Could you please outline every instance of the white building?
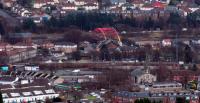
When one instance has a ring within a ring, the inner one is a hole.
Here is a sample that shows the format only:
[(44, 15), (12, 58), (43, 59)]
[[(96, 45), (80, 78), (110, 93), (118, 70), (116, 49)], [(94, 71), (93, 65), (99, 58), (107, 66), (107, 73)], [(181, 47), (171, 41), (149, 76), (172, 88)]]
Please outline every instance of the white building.
[(54, 50), (57, 51), (61, 51), (65, 53), (71, 53), (77, 50), (77, 45), (73, 43), (61, 42), (57, 42), (59, 43), (55, 43), (54, 46)]
[(69, 11), (73, 10), (77, 10), (78, 7), (73, 3), (66, 3), (62, 5), (61, 9), (64, 10), (68, 11), (71, 10)]
[(9, 88), (1, 89), (2, 93), (2, 95), (4, 103), (11, 103), (16, 102), (14, 103), (27, 102), (35, 102), (40, 100), (43, 101), (47, 99), (47, 98), (51, 99), (59, 96), (59, 94), (55, 92), (56, 91), (52, 88), (47, 87), (47, 88), (44, 86), (31, 86), (33, 87), (16, 88), (12, 89), (14, 88)]
[[(47, 97), (48, 98), (51, 99), (59, 96), (59, 95), (53, 88), (49, 83), (49, 80), (47, 79), (32, 79), (26, 80), (22, 78), (20, 78), (17, 80), (15, 81), (18, 81), (10, 84), (6, 83), (11, 81), (9, 80), (14, 78), (12, 77), (3, 77), (4, 78), (8, 78), (5, 80), (3, 80), (5, 84), (1, 84), (0, 86), (0, 90), (2, 94), (3, 100), (4, 103), (12, 103), (29, 102), (35, 102), (41, 100), (41, 101), (45, 101)], [(2, 79), (1, 77), (0, 83), (1, 81), (2, 83)]]
[(80, 6), (84, 5), (85, 3), (85, 1), (83, 0), (76, 0), (74, 1), (75, 5)]
[(134, 69), (136, 70), (132, 71), (131, 76), (132, 74), (132, 80), (135, 82), (133, 83), (139, 84), (152, 83), (156, 81), (157, 79), (157, 77), (151, 74), (150, 73), (148, 69), (144, 69), (140, 68), (138, 69)]
[(171, 91), (180, 91), (184, 88), (182, 88), (182, 84), (177, 82), (161, 82), (159, 83), (153, 83), (151, 87), (149, 87), (149, 90), (152, 92), (159, 92), (166, 91), (164, 92)]

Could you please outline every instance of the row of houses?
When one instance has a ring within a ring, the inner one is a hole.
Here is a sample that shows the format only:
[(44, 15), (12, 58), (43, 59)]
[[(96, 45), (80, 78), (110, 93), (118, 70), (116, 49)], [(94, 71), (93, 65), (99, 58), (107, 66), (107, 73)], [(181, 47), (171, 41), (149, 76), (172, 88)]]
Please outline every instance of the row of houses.
[(185, 91), (181, 92), (175, 92), (177, 93), (172, 92), (164, 93), (165, 92), (161, 93), (157, 93), (141, 92), (132, 92), (124, 91), (120, 91), (113, 94), (113, 96), (112, 103), (132, 103), (139, 99), (142, 99), (147, 98), (151, 101), (161, 101), (163, 103), (176, 103), (177, 99), (177, 97), (182, 98), (184, 100), (186, 100), (190, 102), (191, 103), (199, 103), (199, 94), (193, 94), (189, 92)]
[[(62, 0), (35, 0), (33, 3), (33, 8), (37, 9), (41, 10), (43, 7), (53, 5), (56, 7), (57, 11), (58, 11), (62, 14), (68, 13), (70, 11), (85, 10), (83, 11), (100, 10), (98, 9), (103, 10), (100, 12), (111, 13), (130, 13), (135, 12), (132, 10), (137, 10), (150, 12), (151, 11), (156, 8), (160, 8), (159, 9), (158, 11), (162, 12), (165, 11), (169, 11), (169, 10), (177, 12), (177, 11), (182, 12), (184, 16), (188, 15), (188, 14), (193, 12), (199, 9), (199, 7), (192, 2), (183, 2), (174, 6), (170, 6), (168, 5), (170, 0), (162, 1), (164, 0), (158, 1), (160, 0), (155, 1), (143, 0), (133, 0), (130, 2), (126, 2), (126, 0), (122, 0), (122, 1), (119, 0), (112, 3), (108, 6), (104, 8), (100, 7), (104, 4), (103, 0), (102, 2), (98, 2), (97, 0), (66, 0), (68, 1)], [(16, 7), (17, 4), (12, 2), (17, 2), (14, 0), (3, 0), (2, 3), (8, 7)], [(21, 8), (19, 12), (16, 13), (23, 12), (19, 14), (22, 16), (26, 16), (33, 12), (33, 10), (34, 9), (30, 10), (24, 8)], [(144, 13), (140, 12), (138, 13), (142, 14)], [(193, 4), (192, 6), (190, 5)]]
[[(50, 99), (55, 98), (59, 96), (59, 94), (52, 86), (48, 84), (49, 82), (48, 80), (44, 79), (34, 79), (28, 80), (24, 78), (23, 79), (21, 78), (8, 76), (4, 76), (0, 78), (0, 89), (2, 94), (3, 100), (4, 103), (11, 103), (16, 102), (14, 103), (25, 102), (31, 102), (44, 101), (48, 98)], [(16, 79), (17, 78), (19, 79)]]
[(33, 48), (11, 48), (13, 49), (8, 49), (0, 51), (0, 59), (1, 63), (13, 63), (25, 60), (32, 58), (36, 56), (37, 50)]

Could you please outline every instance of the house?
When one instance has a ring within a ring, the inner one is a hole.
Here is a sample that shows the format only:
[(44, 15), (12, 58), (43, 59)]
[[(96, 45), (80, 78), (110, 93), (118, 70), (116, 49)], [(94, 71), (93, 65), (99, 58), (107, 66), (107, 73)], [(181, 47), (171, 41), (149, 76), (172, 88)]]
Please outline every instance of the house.
[(138, 7), (139, 8), (143, 6), (144, 5), (144, 1), (142, 0), (132, 0), (132, 2), (131, 2), (133, 6), (134, 4), (134, 7)]
[(39, 9), (40, 8), (45, 5), (49, 4), (54, 5), (56, 1), (57, 2), (56, 0), (54, 3), (54, 0), (35, 0), (33, 4), (33, 8)]
[(25, 17), (29, 17), (31, 14), (31, 12), (25, 9), (23, 10), (21, 10), (19, 14), (20, 16)]
[(77, 49), (77, 45), (73, 43), (65, 42), (57, 42), (55, 43), (54, 44), (54, 48), (52, 48), (56, 51), (61, 51), (65, 53), (71, 53), (76, 51)]
[(52, 17), (51, 16), (45, 13), (33, 13), (33, 15), (29, 18), (32, 18), (35, 23), (39, 24), (43, 21), (48, 20)]
[(2, 45), (0, 51), (0, 56), (1, 54), (0, 61), (2, 63), (6, 63), (4, 62), (11, 63), (17, 62), (32, 58), (36, 56), (37, 49), (33, 47), (35, 46), (31, 45), (28, 45), (23, 43), (23, 45), (17, 45), (19, 44), (12, 45), (8, 44), (6, 45)]
[(118, 14), (122, 13), (122, 8), (120, 7), (114, 7), (116, 8), (111, 8), (109, 12), (114, 14)]
[(160, 92), (165, 91), (163, 92), (171, 91), (169, 92), (173, 91), (177, 91), (175, 92), (183, 90), (182, 84), (177, 82), (156, 82), (152, 84), (153, 85), (149, 87), (149, 91), (154, 92)]
[(137, 98), (142, 98), (140, 99), (145, 98), (146, 98), (150, 97), (149, 93), (145, 92), (134, 92), (122, 91), (118, 91), (120, 92), (116, 92), (113, 94), (112, 103), (134, 103)]
[(50, 49), (54, 48), (54, 43), (53, 43), (47, 41), (37, 44), (39, 48), (40, 47), (44, 49)]
[(169, 77), (169, 81), (170, 80), (178, 82), (185, 84), (187, 84), (189, 81), (198, 80), (199, 72), (199, 71), (194, 72), (189, 70), (173, 70), (170, 75)]
[(71, 10), (69, 11), (73, 10), (71, 11), (77, 10), (77, 6), (73, 3), (63, 3), (61, 9), (65, 11), (68, 11)]
[(153, 9), (154, 7), (150, 4), (144, 4), (141, 8), (140, 6), (140, 10), (145, 11), (149, 11)]
[(192, 10), (185, 6), (181, 6), (178, 8), (180, 12), (181, 11), (183, 14), (183, 16), (187, 16), (188, 14), (192, 13)]
[(62, 78), (67, 82), (73, 82), (75, 81), (80, 83), (85, 82), (90, 82), (94, 81), (92, 82), (96, 81), (97, 77), (98, 78), (97, 76), (102, 74), (102, 72), (95, 71), (91, 71), (85, 70), (83, 71), (78, 69), (76, 70), (60, 70), (55, 73), (55, 74), (60, 76)]
[(80, 6), (84, 5), (85, 4), (85, 0), (76, 0), (74, 1), (75, 5)]
[(190, 103), (199, 103), (199, 99), (198, 95), (194, 95), (189, 92), (184, 91), (180, 92), (162, 92), (158, 93), (144, 92), (133, 92), (123, 91), (120, 91), (113, 93), (112, 97), (112, 102), (110, 103), (135, 103), (133, 102), (137, 99), (141, 99), (148, 98), (151, 102), (156, 100), (157, 101), (162, 101), (164, 103), (176, 103), (176, 98), (179, 97), (186, 97), (186, 100), (189, 100)]
[(120, 47), (119, 43), (117, 41), (110, 39), (106, 39), (108, 40), (104, 40), (97, 44), (96, 49), (99, 53), (100, 51), (100, 56), (101, 60), (110, 60), (111, 59), (111, 55), (112, 55), (114, 51), (119, 51), (119, 47)]
[(86, 11), (95, 10), (99, 9), (98, 8), (98, 5), (97, 5), (93, 3), (86, 3), (88, 4), (84, 4), (83, 7), (83, 9), (84, 7)]
[(160, 2), (156, 1), (157, 2), (153, 2), (152, 5), (154, 8), (164, 8), (165, 6), (166, 5)]
[(135, 8), (134, 5), (133, 5), (129, 3), (126, 3), (121, 6), (123, 11), (130, 10), (131, 10)]
[(99, 5), (98, 0), (85, 0), (85, 4), (90, 3), (97, 5)]
[(35, 0), (33, 4), (33, 8), (37, 8), (38, 9), (47, 4), (45, 1), (46, 0)]
[(20, 48), (13, 48), (9, 50), (8, 49), (1, 51), (0, 52), (0, 62), (3, 63), (13, 63), (25, 60), (32, 58), (36, 56), (37, 50), (33, 48), (22, 48), (24, 49)]
[(110, 0), (111, 4), (117, 5), (120, 6), (126, 3), (126, 0)]
[(15, 0), (1, 0), (0, 3), (2, 3), (4, 7), (10, 8), (11, 6), (12, 8), (13, 3), (14, 5)]

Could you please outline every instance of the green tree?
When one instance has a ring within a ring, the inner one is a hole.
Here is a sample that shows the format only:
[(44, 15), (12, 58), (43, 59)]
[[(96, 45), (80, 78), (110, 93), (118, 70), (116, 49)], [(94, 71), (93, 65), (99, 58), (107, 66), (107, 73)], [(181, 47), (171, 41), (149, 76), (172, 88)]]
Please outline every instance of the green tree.
[(176, 103), (185, 103), (185, 99), (181, 97), (177, 97), (176, 99)]
[(191, 70), (193, 71), (197, 71), (198, 69), (197, 65), (195, 64), (193, 65)]
[(184, 51), (184, 59), (185, 63), (191, 63), (192, 61), (192, 53), (191, 49), (187, 44)]
[(80, 51), (75, 51), (77, 52), (73, 52), (72, 55), (73, 59), (75, 59), (77, 61), (81, 59)]
[(1, 91), (0, 94), (0, 103), (3, 103), (3, 99)]
[(5, 35), (5, 29), (2, 22), (1, 24), (0, 22), (0, 33), (1, 35)]
[(0, 3), (0, 9), (3, 9), (3, 5), (4, 4)]
[(187, 22), (190, 27), (199, 27), (200, 23), (200, 12), (196, 11), (198, 12), (194, 12), (188, 15), (187, 16)]
[(151, 103), (151, 101), (147, 98), (143, 98), (145, 99), (138, 99), (133, 103)]
[(28, 18), (30, 19), (25, 19), (23, 22), (23, 29), (28, 30), (35, 31), (37, 26), (36, 25), (34, 21), (32, 20), (34, 19), (32, 19)]
[(200, 5), (200, 0), (195, 0), (195, 3), (198, 5)]
[(170, 13), (170, 17), (168, 18), (167, 23), (169, 23), (170, 27), (172, 28), (180, 26), (181, 22), (181, 16), (177, 13)]

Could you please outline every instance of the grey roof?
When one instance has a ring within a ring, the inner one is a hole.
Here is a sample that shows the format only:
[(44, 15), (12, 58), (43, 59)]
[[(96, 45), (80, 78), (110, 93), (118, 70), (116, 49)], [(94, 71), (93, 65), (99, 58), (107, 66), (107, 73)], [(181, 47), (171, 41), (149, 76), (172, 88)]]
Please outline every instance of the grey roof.
[(2, 77), (0, 77), (0, 81), (5, 82), (11, 82), (15, 80), (16, 78), (17, 77), (4, 76)]
[(24, 38), (28, 37), (31, 37), (32, 33), (11, 33), (10, 32), (9, 37), (13, 38), (17, 38), (26, 37)]
[(113, 94), (116, 96), (118, 96), (126, 98), (131, 98), (135, 97), (142, 98), (150, 97), (149, 93), (147, 92), (131, 92), (125, 91), (121, 91)]
[(110, 0), (112, 4), (115, 3), (126, 3), (126, 0)]
[(70, 42), (56, 42), (53, 44), (58, 45), (68, 45), (73, 46), (77, 44)]
[(137, 76), (136, 77), (141, 75), (144, 74), (144, 69), (142, 68), (138, 68), (134, 70), (131, 72), (132, 77), (133, 76)]

